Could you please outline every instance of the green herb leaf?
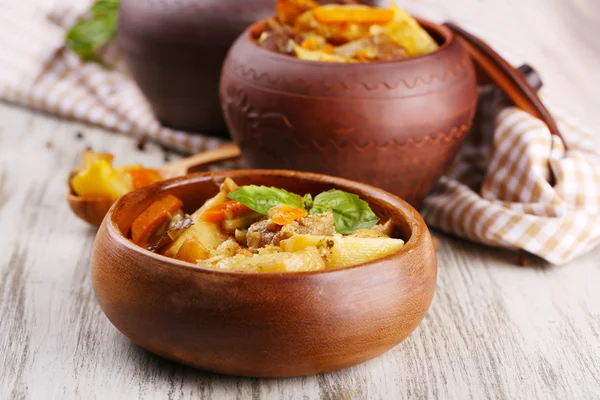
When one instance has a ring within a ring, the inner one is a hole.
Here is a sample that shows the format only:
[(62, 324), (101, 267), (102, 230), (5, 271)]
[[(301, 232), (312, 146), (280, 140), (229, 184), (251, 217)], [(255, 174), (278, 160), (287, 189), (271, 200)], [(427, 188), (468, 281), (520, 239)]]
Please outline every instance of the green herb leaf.
[(120, 0), (97, 0), (91, 8), (91, 12), (94, 18), (101, 18), (105, 17), (116, 18), (120, 5)]
[(271, 187), (251, 185), (243, 186), (228, 194), (227, 198), (238, 201), (253, 210), (261, 214), (266, 215), (270, 209), (277, 206), (286, 205), (291, 207), (304, 208), (303, 198), (297, 194), (291, 193), (282, 189)]
[(66, 44), (83, 59), (87, 61), (91, 60), (98, 61), (98, 50), (113, 39), (116, 34), (118, 9), (120, 4), (120, 0), (99, 0), (91, 7), (91, 16), (88, 18), (79, 22), (68, 31), (66, 37)]
[(304, 207), (308, 210), (309, 210), (312, 208), (313, 204), (313, 199), (311, 194), (309, 193), (308, 193), (304, 195), (303, 200)]
[(332, 190), (321, 193), (314, 198), (313, 206), (310, 210), (310, 214), (317, 214), (329, 211), (333, 212), (336, 231), (343, 234), (350, 234), (360, 229), (366, 229), (371, 228), (380, 220), (372, 211), (367, 202), (363, 201), (356, 195), (339, 190), (333, 189)]

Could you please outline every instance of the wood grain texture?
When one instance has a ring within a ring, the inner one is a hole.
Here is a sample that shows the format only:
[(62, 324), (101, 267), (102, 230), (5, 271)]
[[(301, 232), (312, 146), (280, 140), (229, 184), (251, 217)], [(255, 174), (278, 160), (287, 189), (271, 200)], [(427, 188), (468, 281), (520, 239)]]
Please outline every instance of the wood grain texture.
[[(148, 144), (146, 153), (138, 152), (132, 139), (6, 106), (0, 106), (0, 345), (0, 398), (171, 399), (321, 399), (471, 399), (599, 399), (600, 393), (600, 249), (565, 266), (550, 268), (534, 260), (527, 268), (514, 266), (519, 255), (441, 236), (438, 289), (433, 305), (423, 324), (405, 342), (380, 358), (344, 371), (307, 378), (258, 380), (212, 375), (170, 363), (139, 349), (114, 329), (99, 309), (89, 282), (89, 256), (95, 232), (71, 215), (64, 198), (66, 176), (85, 146), (112, 151), (121, 162), (138, 161), (154, 167), (163, 163), (163, 154), (159, 147)], [(537, 67), (545, 81), (544, 95), (596, 130), (600, 125), (599, 92), (600, 44), (597, 40), (600, 23), (600, 3), (596, 0), (533, 0), (523, 1), (467, 0), (426, 0), (407, 2), (416, 6), (433, 7), (459, 21), (481, 27), (510, 52)], [(75, 139), (78, 131), (84, 132), (84, 140)]]
[[(123, 196), (108, 213), (97, 234), (91, 257), (91, 282), (101, 308), (116, 327), (140, 346), (168, 359), (209, 371), (248, 377), (293, 377), (313, 375), (347, 368), (374, 358), (396, 346), (413, 332), (420, 323), (430, 306), (436, 286), (437, 266), (434, 246), (424, 221), (413, 207), (381, 190), (343, 179), (295, 171), (238, 170), (187, 176)], [(222, 182), (228, 175), (240, 186), (252, 184), (283, 188), (293, 193), (310, 193), (314, 196), (334, 187), (357, 195), (369, 203), (375, 213), (385, 221), (390, 220), (399, 237), (407, 241), (398, 252), (363, 266), (313, 274), (292, 275), (285, 273), (238, 274), (208, 269), (190, 268), (179, 260), (169, 259), (142, 252), (122, 236), (142, 209), (162, 195), (174, 195), (193, 210), (217, 193), (215, 182)]]

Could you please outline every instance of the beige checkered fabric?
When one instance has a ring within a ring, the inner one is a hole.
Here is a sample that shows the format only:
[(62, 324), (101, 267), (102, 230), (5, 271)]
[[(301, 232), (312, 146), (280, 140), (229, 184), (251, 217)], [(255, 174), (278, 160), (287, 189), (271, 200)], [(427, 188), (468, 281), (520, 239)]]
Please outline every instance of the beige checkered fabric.
[(457, 159), (425, 202), (422, 213), (428, 224), (450, 233), (489, 245), (512, 249), (521, 249), (541, 257), (552, 263), (564, 263), (600, 244), (600, 144), (591, 134), (576, 126), (565, 117), (556, 116), (561, 132), (568, 142), (568, 152), (560, 138), (551, 135), (544, 123), (513, 107), (506, 107), (496, 113), (497, 88), (482, 94), (475, 125)]
[[(589, 250), (600, 242), (600, 145), (593, 137), (563, 116), (557, 116), (561, 130), (568, 143), (568, 152), (560, 139), (552, 137), (543, 123), (516, 109), (505, 107), (497, 113), (498, 92), (489, 88), (482, 92), (479, 111), (474, 128), (459, 156), (431, 195), (427, 198), (421, 211), (429, 225), (450, 233), (492, 246), (525, 250), (554, 263), (566, 262)], [(216, 147), (221, 144), (219, 140), (163, 128), (153, 117), (148, 105), (119, 62), (116, 53), (109, 48), (104, 55), (105, 62), (114, 67), (109, 70), (92, 63), (83, 63), (64, 46), (64, 36), (67, 28), (89, 7), (92, 0), (5, 0), (0, 3), (0, 99), (9, 102), (137, 136), (144, 136), (180, 151), (193, 153)]]
[(217, 139), (194, 135), (162, 127), (152, 115), (150, 107), (126, 72), (113, 48), (108, 48), (102, 58), (113, 69), (107, 69), (95, 63), (83, 63), (75, 54), (64, 48), (64, 39), (66, 31), (91, 4), (92, 0), (0, 0), (0, 99), (53, 114), (123, 132), (140, 137), (145, 136), (178, 151), (194, 153), (219, 146), (222, 142)]

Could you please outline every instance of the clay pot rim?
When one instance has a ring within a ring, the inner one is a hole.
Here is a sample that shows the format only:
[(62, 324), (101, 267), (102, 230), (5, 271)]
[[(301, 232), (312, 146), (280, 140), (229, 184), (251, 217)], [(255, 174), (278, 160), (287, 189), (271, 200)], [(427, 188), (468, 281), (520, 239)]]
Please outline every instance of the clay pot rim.
[(421, 18), (415, 17), (421, 26), (429, 32), (434, 32), (434, 37), (439, 37), (443, 38), (443, 42), (437, 50), (427, 54), (410, 57), (398, 60), (368, 62), (360, 63), (331, 63), (319, 61), (303, 60), (263, 48), (257, 45), (256, 38), (263, 32), (267, 19), (258, 21), (249, 26), (241, 36), (250, 42), (257, 49), (278, 60), (286, 60), (292, 62), (302, 63), (308, 65), (318, 65), (322, 67), (345, 68), (351, 69), (354, 68), (363, 68), (366, 66), (386, 66), (392, 64), (400, 64), (404, 65), (408, 63), (434, 57), (447, 51), (453, 45), (456, 40), (456, 36), (453, 31), (446, 26)]
[[(391, 260), (399, 261), (414, 251), (423, 236), (427, 234), (427, 226), (418, 212), (405, 201), (390, 193), (370, 185), (338, 177), (323, 174), (286, 170), (231, 170), (227, 171), (205, 172), (191, 174), (181, 177), (162, 181), (126, 194), (113, 204), (103, 221), (106, 226), (106, 234), (112, 238), (115, 244), (123, 247), (125, 251), (133, 252), (138, 260), (148, 257), (156, 262), (193, 273), (257, 279), (292, 279), (304, 276), (328, 274), (342, 274), (354, 269), (370, 267), (385, 263)], [(114, 217), (131, 201), (139, 202), (150, 197), (154, 197), (173, 188), (220, 179), (263, 175), (270, 175), (285, 178), (293, 178), (298, 177), (303, 180), (312, 181), (316, 183), (326, 181), (339, 188), (351, 191), (361, 191), (384, 202), (386, 206), (399, 216), (399, 220), (404, 220), (410, 230), (410, 236), (401, 249), (385, 257), (353, 266), (339, 269), (320, 271), (298, 272), (253, 272), (225, 271), (199, 266), (152, 252), (131, 242), (118, 227)]]

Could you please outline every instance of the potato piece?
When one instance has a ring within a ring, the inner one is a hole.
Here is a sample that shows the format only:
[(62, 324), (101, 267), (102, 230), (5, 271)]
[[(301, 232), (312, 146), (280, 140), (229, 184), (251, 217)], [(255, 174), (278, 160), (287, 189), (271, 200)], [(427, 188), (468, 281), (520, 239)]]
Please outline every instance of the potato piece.
[(90, 150), (84, 150), (83, 155), (83, 165), (84, 169), (88, 168), (97, 161), (102, 160), (106, 161), (110, 164), (112, 164), (114, 157), (111, 153), (97, 153)]
[(315, 247), (319, 248), (327, 246), (327, 241), (330, 241), (329, 247), (333, 246), (334, 237), (325, 236), (309, 235), (296, 235), (286, 240), (283, 240), (280, 244), (281, 249), (285, 252), (295, 252), (303, 250), (309, 247)]
[(177, 254), (183, 243), (189, 239), (191, 239), (201, 243), (211, 249), (215, 249), (229, 237), (222, 233), (218, 225), (212, 223), (204, 222), (198, 218), (194, 221), (194, 225), (190, 226), (180, 237), (167, 247), (163, 254), (169, 257), (173, 257)]
[[(395, 4), (391, 4), (389, 9), (383, 10), (361, 5), (325, 5), (306, 12), (296, 19), (295, 28), (299, 33), (310, 33), (322, 36), (335, 44), (341, 44), (383, 34), (389, 35), (396, 44), (407, 51), (411, 56), (415, 56), (429, 53), (438, 49), (438, 45), (432, 37), (419, 24), (414, 18)], [(393, 15), (393, 19), (389, 21), (389, 15)], [(401, 58), (397, 56), (392, 59)]]
[(216, 263), (215, 267), (222, 270), (250, 272), (291, 272), (314, 271), (323, 270), (326, 266), (324, 261), (315, 247), (311, 247), (294, 253), (268, 253), (256, 255), (249, 257), (241, 255), (220, 260)]
[(331, 62), (345, 63), (349, 63), (356, 62), (356, 60), (351, 59), (339, 56), (334, 54), (330, 54), (320, 50), (315, 50), (313, 51), (304, 49), (299, 46), (294, 46), (294, 51), (298, 59), (310, 61)]
[(306, 247), (317, 246), (321, 251), (324, 256), (328, 268), (341, 268), (360, 264), (386, 256), (400, 249), (404, 244), (403, 240), (388, 238), (364, 238), (345, 236), (328, 237), (324, 236), (298, 235), (284, 241), (280, 244), (283, 250), (292, 252), (301, 251)]
[(76, 174), (71, 181), (71, 185), (74, 191), (78, 196), (87, 197), (101, 197), (115, 200), (127, 193), (132, 189), (129, 185), (115, 169), (110, 164), (107, 160), (97, 160), (85, 169)]
[(226, 257), (232, 257), (236, 255), (240, 251), (241, 247), (232, 237), (219, 245), (216, 249), (217, 253)]
[(206, 222), (201, 219), (202, 214), (208, 209), (214, 206), (224, 203), (227, 199), (229, 192), (234, 190), (238, 187), (233, 180), (228, 177), (221, 186), (219, 193), (212, 198), (206, 201), (203, 206), (194, 212), (190, 217), (194, 223), (170, 245), (166, 249), (163, 254), (169, 257), (175, 257), (175, 256), (185, 241), (191, 238), (203, 244), (209, 248), (214, 249), (229, 238), (223, 233), (217, 224)]
[(393, 3), (390, 7), (394, 12), (394, 18), (391, 23), (384, 25), (373, 25), (370, 30), (371, 35), (376, 35), (382, 33), (386, 33), (399, 45), (406, 49), (411, 56), (423, 55), (437, 50), (439, 46), (426, 30), (422, 28), (416, 20), (405, 11)]
[(195, 263), (199, 260), (204, 260), (208, 259), (213, 256), (211, 250), (201, 243), (194, 239), (190, 238), (185, 241), (179, 249), (175, 257), (177, 259), (188, 262)]
[(344, 57), (351, 58), (356, 58), (362, 61), (376, 61), (374, 60), (385, 61), (407, 58), (409, 55), (407, 50), (400, 46), (385, 33), (382, 33), (368, 38), (352, 41), (340, 46), (334, 48), (334, 54)]

